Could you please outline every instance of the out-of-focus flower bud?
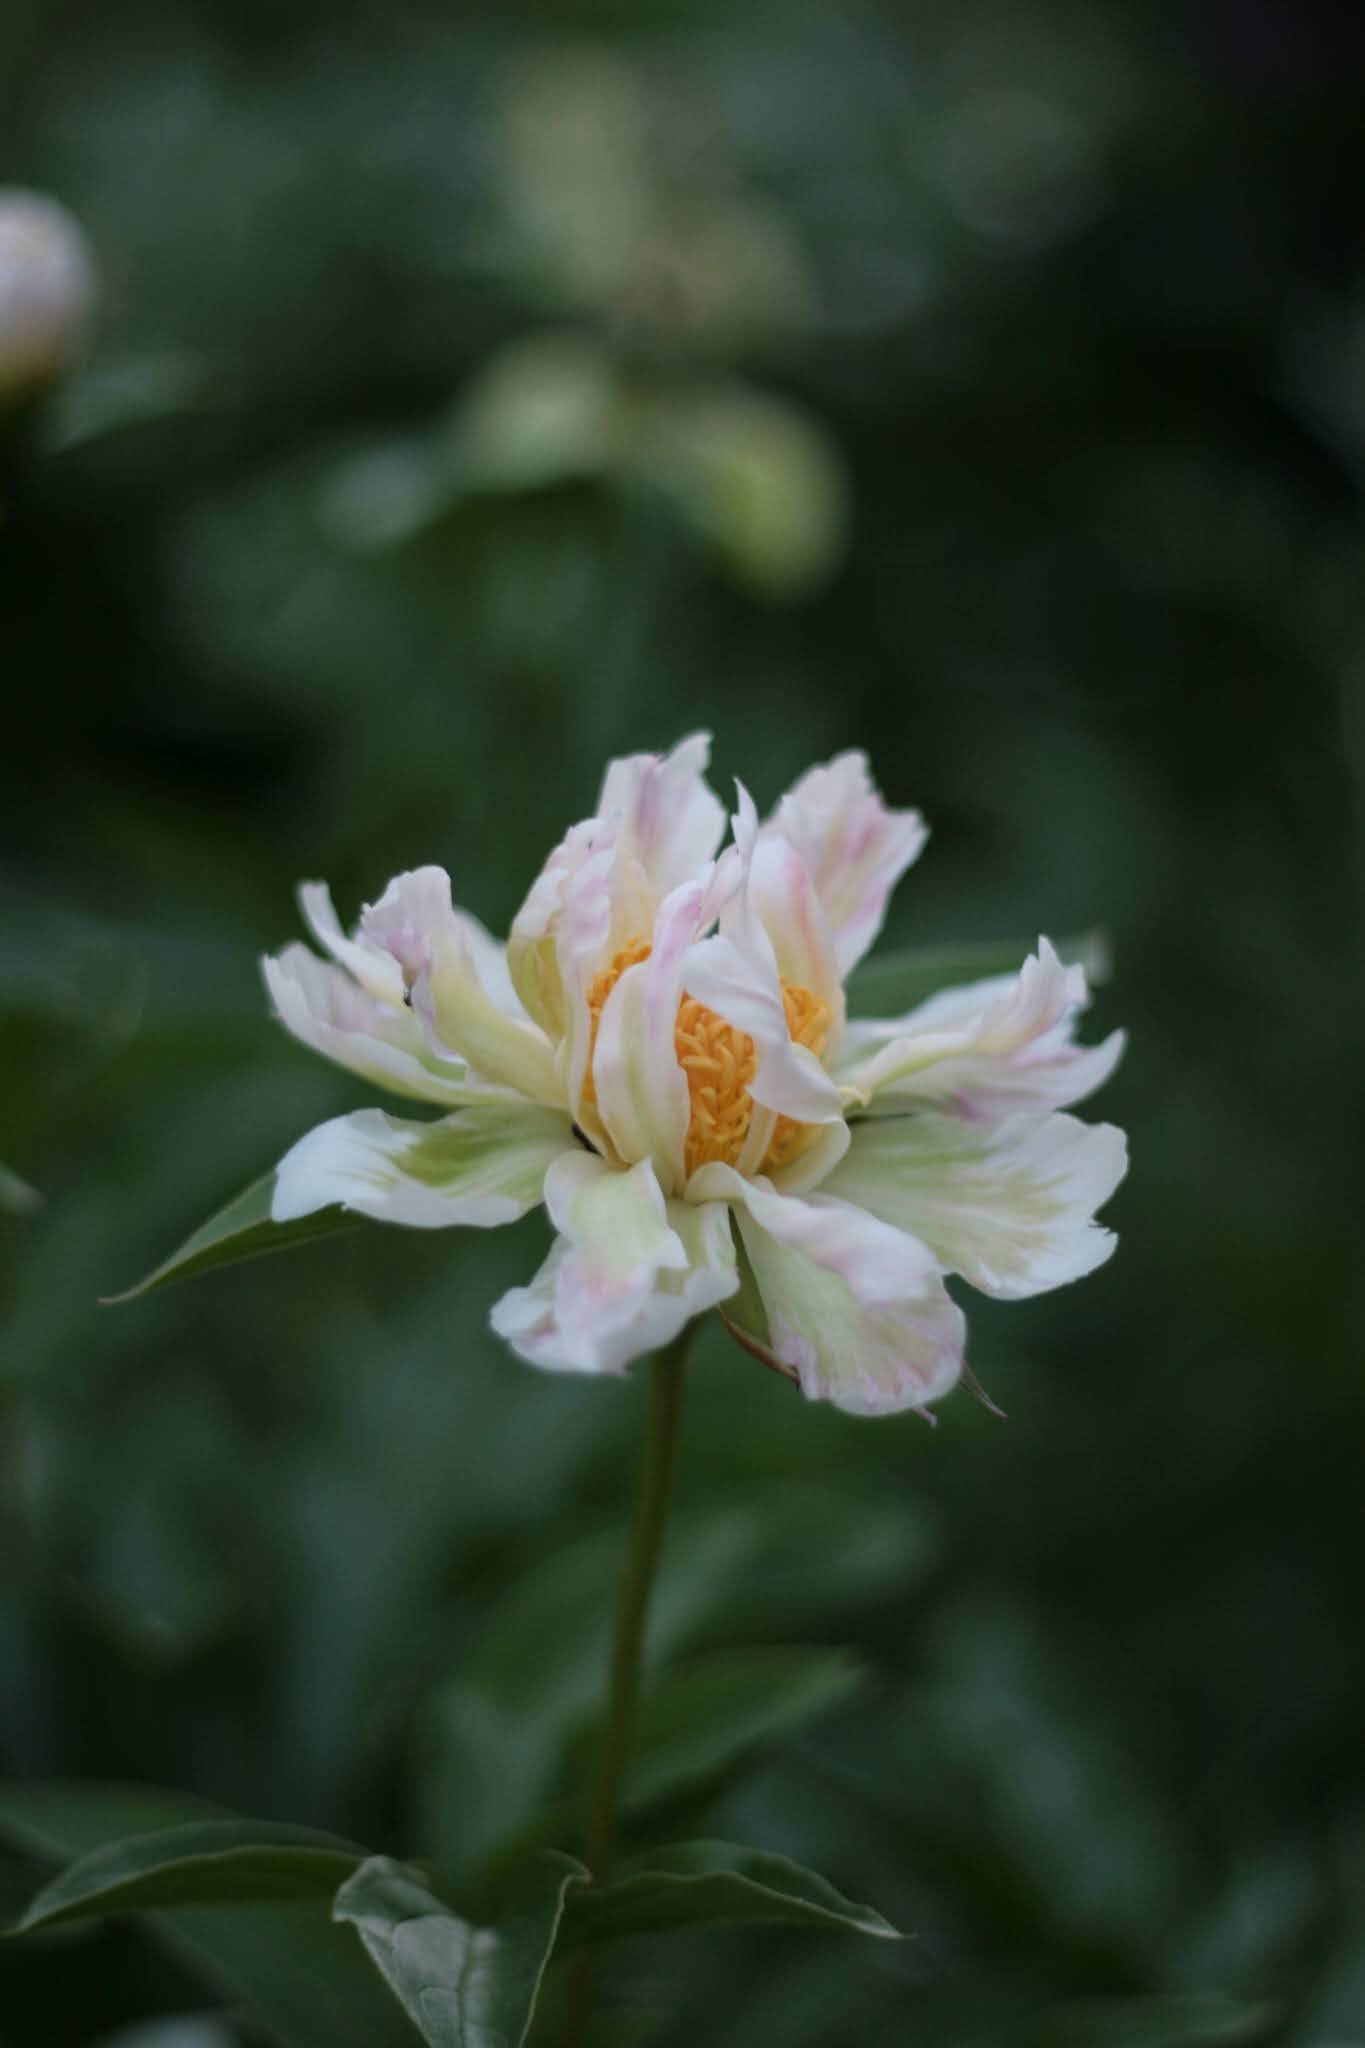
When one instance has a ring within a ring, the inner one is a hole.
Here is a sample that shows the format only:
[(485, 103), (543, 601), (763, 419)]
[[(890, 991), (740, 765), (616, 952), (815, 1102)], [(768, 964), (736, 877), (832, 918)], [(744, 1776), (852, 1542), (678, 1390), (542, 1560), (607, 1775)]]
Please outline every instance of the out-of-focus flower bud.
[(87, 240), (79, 224), (65, 208), (47, 196), (16, 188), (0, 188), (0, 405), (57, 381), (76, 361), (88, 333), (96, 298), (96, 278)]

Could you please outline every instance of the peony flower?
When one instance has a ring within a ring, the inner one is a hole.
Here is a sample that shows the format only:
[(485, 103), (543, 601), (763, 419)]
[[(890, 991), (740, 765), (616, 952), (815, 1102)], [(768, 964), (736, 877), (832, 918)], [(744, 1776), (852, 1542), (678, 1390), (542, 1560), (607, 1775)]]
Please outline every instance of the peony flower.
[(1085, 976), (1043, 941), (1017, 974), (948, 990), (897, 1019), (848, 1020), (843, 984), (879, 933), (890, 892), (926, 841), (919, 814), (887, 809), (856, 752), (804, 774), (762, 825), (742, 786), (727, 847), (724, 809), (704, 780), (709, 740), (696, 734), (666, 756), (636, 755), (609, 765), (594, 815), (571, 828), (536, 879), (503, 947), (452, 901), (447, 874), (429, 867), (396, 878), (348, 936), (322, 884), (302, 886), (302, 912), (327, 959), (297, 944), (262, 964), (275, 1011), (295, 1037), (389, 1091), (440, 1107), (425, 1121), (368, 1108), (323, 1124), (298, 1142), (277, 1168), (271, 1215), (282, 1224), (336, 1204), (374, 1219), (423, 1228), (507, 1223), (543, 1203), (557, 1234), (540, 1272), (493, 1307), (492, 1326), (524, 1360), (557, 1371), (615, 1374), (671, 1341), (691, 1318), (717, 1307), (743, 1343), (817, 1397), (860, 1415), (923, 1407), (947, 1392), (963, 1372), (964, 1314), (944, 1283), (953, 1276), (992, 1296), (1020, 1299), (1080, 1277), (1109, 1257), (1116, 1240), (1093, 1219), (1126, 1170), (1123, 1133), (1065, 1113), (1107, 1077), (1122, 1051), (1121, 1033), (1087, 1049), (1073, 1035), (1087, 998)]

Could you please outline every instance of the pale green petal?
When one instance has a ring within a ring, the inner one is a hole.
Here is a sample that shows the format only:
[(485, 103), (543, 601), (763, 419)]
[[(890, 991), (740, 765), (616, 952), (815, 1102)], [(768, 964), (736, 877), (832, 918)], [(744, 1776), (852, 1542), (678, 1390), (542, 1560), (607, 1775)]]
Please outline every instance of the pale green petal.
[(412, 989), (413, 1006), (439, 1045), (464, 1058), (481, 1077), (511, 1089), (533, 1102), (559, 1106), (564, 1099), (552, 1047), (544, 1031), (528, 1018), (502, 1008), (481, 977), (476, 945), (461, 924), (455, 921), (435, 949), (429, 969), (419, 977)]
[(1124, 1133), (1111, 1125), (1089, 1125), (1064, 1114), (1016, 1117), (996, 1126), (924, 1112), (862, 1120), (853, 1126), (852, 1148), (823, 1185), (825, 1193), (862, 1206), (928, 1244), (944, 1266), (989, 1294), (1020, 1299), (1060, 1286), (1093, 1270), (1112, 1254), (1116, 1239), (1094, 1221), (1094, 1212), (1113, 1193), (1127, 1167)]
[(573, 1142), (569, 1121), (560, 1113), (502, 1100), (481, 1103), (431, 1123), (400, 1119), (371, 1108), (325, 1123), (303, 1137), (278, 1165), (272, 1208), (273, 1221), (286, 1222), (334, 1204), (383, 1221), (424, 1229), (455, 1225), (492, 1226), (511, 1222), (541, 1202), (548, 1168)]

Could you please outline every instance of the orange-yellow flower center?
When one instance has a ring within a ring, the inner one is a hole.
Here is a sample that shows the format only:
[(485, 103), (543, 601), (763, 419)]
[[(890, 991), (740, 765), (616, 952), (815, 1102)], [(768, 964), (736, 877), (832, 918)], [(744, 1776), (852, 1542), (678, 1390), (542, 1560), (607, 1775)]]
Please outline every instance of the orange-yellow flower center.
[[(675, 1050), (689, 1089), (690, 1117), (685, 1143), (685, 1168), (689, 1177), (700, 1165), (717, 1162), (735, 1165), (745, 1150), (756, 1108), (749, 1090), (756, 1066), (754, 1040), (692, 997), (685, 995), (679, 1005), (675, 1028)], [(783, 981), (781, 987), (788, 1030), (792, 1040), (821, 1057), (828, 1041), (831, 1018), (829, 1006), (806, 987)], [(649, 957), (651, 946), (645, 939), (634, 939), (618, 952), (590, 984), (591, 1048), (594, 1052), (602, 1007), (625, 970)], [(795, 1157), (809, 1142), (815, 1127), (778, 1115), (756, 1170), (767, 1173)], [(590, 1056), (585, 1095), (594, 1100)]]

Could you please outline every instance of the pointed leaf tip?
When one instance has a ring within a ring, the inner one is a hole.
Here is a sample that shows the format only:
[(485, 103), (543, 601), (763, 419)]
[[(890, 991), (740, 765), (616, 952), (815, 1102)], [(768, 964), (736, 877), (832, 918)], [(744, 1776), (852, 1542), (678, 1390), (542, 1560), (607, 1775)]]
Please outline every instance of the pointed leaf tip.
[(336, 1205), (284, 1223), (276, 1223), (270, 1214), (276, 1177), (273, 1171), (253, 1183), (200, 1226), (172, 1254), (136, 1284), (121, 1292), (101, 1298), (101, 1305), (119, 1305), (214, 1268), (284, 1250), (315, 1238), (362, 1225), (365, 1219)]
[(653, 1851), (621, 1867), (613, 1879), (569, 1897), (561, 1941), (564, 1946), (699, 1925), (793, 1924), (859, 1933), (888, 1941), (908, 1938), (873, 1908), (847, 1899), (822, 1877), (781, 1855), (712, 1840), (696, 1840)]

